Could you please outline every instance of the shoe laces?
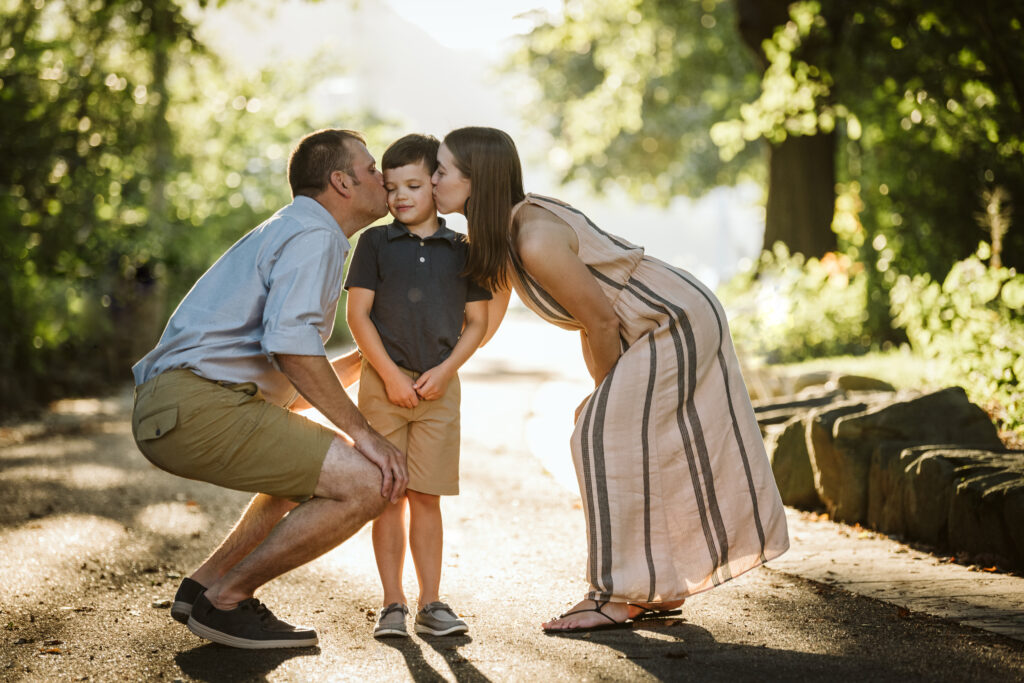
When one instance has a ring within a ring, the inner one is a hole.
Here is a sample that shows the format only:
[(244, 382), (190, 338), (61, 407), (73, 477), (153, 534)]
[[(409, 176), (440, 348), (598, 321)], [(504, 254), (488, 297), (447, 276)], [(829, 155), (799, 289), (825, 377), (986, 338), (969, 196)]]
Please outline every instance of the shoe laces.
[(274, 616), (270, 610), (261, 602), (258, 599), (252, 598), (249, 603), (250, 608), (254, 611), (261, 623), (266, 623), (270, 619), (274, 619)]

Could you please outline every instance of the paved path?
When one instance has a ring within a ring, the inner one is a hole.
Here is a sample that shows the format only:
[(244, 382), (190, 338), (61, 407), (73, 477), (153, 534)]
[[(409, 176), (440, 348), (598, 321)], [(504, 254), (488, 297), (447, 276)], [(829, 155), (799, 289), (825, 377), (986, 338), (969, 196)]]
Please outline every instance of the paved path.
[[(170, 619), (165, 605), (178, 583), (232, 524), (248, 496), (177, 478), (150, 467), (136, 452), (127, 429), (127, 392), (115, 397), (64, 402), (44, 421), (0, 428), (0, 681), (99, 680), (305, 681), (336, 680), (432, 681), (667, 680), (724, 681), (863, 680), (1024, 681), (1024, 642), (929, 616), (937, 611), (875, 593), (875, 584), (902, 585), (891, 577), (925, 567), (970, 584), (943, 583), (925, 575), (936, 599), (954, 603), (966, 594), (981, 594), (982, 581), (1013, 581), (993, 588), (1012, 596), (1019, 582), (942, 564), (879, 538), (860, 538), (860, 532), (792, 514), (794, 549), (767, 569), (759, 569), (688, 601), (683, 617), (653, 622), (631, 629), (560, 638), (544, 636), (538, 624), (565, 609), (582, 593), (585, 542), (578, 494), (565, 484), (565, 440), (557, 440), (583, 390), (567, 403), (559, 402), (578, 385), (581, 367), (571, 336), (539, 324), (514, 321), (464, 372), (465, 431), (462, 496), (443, 499), (447, 527), (443, 595), (472, 624), (469, 636), (376, 642), (369, 636), (380, 595), (367, 528), (333, 552), (264, 586), (259, 596), (285, 618), (319, 628), (320, 647), (293, 651), (247, 652), (206, 644)], [(407, 570), (406, 591), (415, 595), (415, 578)], [(998, 608), (978, 612), (990, 619)]]

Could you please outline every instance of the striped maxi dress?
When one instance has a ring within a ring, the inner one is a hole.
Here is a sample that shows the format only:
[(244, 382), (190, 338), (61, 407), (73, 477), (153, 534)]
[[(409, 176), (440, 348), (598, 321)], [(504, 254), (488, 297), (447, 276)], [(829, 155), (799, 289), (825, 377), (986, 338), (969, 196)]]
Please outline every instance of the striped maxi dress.
[[(593, 600), (667, 602), (709, 589), (782, 554), (789, 546), (785, 513), (741, 374), (722, 306), (710, 291), (687, 272), (644, 254), (644, 250), (598, 228), (583, 213), (555, 199), (529, 193), (512, 213), (528, 203), (547, 209), (574, 229), (579, 241), (579, 256), (599, 283), (619, 318), (622, 356), (584, 405), (570, 443), (582, 498), (588, 538), (587, 597)], [(581, 326), (514, 261), (512, 284), (525, 305), (547, 321), (567, 329), (579, 330)]]

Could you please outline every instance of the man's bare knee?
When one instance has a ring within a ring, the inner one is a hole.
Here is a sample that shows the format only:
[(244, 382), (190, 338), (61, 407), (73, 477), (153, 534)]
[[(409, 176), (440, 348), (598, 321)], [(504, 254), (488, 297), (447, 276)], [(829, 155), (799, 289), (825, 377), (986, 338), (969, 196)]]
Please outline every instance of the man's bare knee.
[(336, 438), (329, 448), (324, 460), (314, 495), (335, 500), (343, 500), (358, 501), (367, 513), (375, 517), (382, 513), (388, 501), (381, 496), (382, 475), (379, 469), (352, 446), (340, 438)]

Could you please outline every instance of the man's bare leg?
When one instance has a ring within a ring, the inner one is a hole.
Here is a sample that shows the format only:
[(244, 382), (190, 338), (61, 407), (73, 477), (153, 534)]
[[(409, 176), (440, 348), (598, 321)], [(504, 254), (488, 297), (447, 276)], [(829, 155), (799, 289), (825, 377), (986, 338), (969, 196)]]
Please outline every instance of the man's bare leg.
[(312, 560), (337, 546), (382, 512), (387, 502), (381, 495), (381, 471), (342, 438), (336, 438), (328, 449), (313, 498), (292, 509), (253, 550), (207, 589), (206, 597), (216, 609), (232, 610), (238, 603), (251, 597), (257, 588), (269, 581)]
[(211, 586), (263, 541), (285, 514), (296, 507), (297, 503), (287, 499), (265, 494), (257, 494), (252, 499), (229, 534), (211, 554), (189, 577), (204, 586)]

